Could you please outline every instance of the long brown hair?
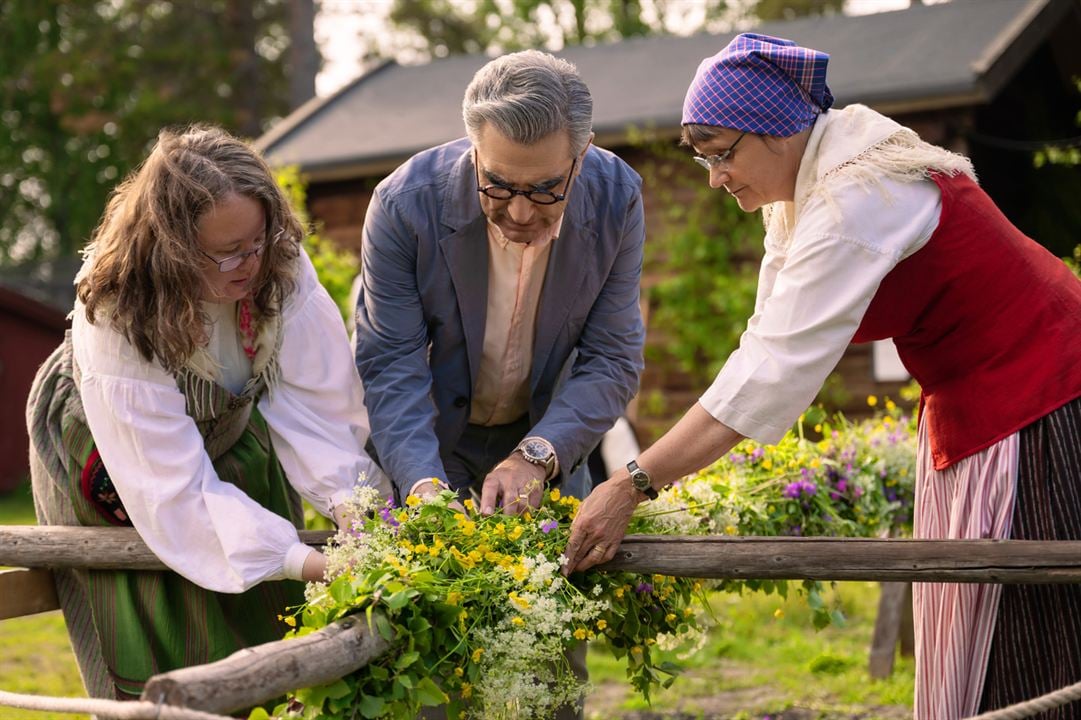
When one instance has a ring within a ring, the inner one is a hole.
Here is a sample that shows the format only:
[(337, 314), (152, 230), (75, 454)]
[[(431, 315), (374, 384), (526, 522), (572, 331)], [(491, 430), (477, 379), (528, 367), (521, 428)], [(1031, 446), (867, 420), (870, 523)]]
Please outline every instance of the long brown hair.
[(181, 368), (200, 344), (206, 343), (205, 317), (200, 308), (204, 288), (203, 257), (199, 252), (197, 223), (218, 202), (234, 193), (257, 200), (266, 212), (267, 239), (278, 237), (266, 247), (252, 288), (256, 318), (272, 317), (295, 287), (294, 274), (303, 229), (265, 162), (244, 142), (215, 127), (198, 125), (181, 130), (163, 129), (147, 159), (116, 188), (86, 250), (89, 266), (77, 283), (77, 295), (85, 307), (87, 320), (93, 324), (99, 311), (148, 361), (156, 357), (170, 373)]

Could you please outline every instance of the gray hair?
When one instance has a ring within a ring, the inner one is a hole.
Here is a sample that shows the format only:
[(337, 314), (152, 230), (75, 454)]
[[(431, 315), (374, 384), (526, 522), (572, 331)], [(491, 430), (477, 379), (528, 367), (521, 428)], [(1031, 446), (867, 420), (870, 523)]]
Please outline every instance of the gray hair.
[(567, 130), (573, 154), (580, 154), (589, 142), (592, 129), (592, 96), (573, 64), (538, 50), (527, 50), (502, 56), (489, 62), (476, 73), (465, 93), (462, 108), (467, 135), (474, 144), (485, 125), (489, 123), (508, 139), (523, 145), (531, 145), (557, 131)]

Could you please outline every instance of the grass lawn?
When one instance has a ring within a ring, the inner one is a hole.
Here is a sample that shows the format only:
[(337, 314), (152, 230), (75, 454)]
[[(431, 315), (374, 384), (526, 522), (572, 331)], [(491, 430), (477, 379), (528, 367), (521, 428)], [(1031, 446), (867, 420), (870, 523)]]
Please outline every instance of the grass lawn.
[(867, 664), (879, 594), (878, 583), (838, 583), (836, 595), (848, 620), (844, 627), (831, 626), (817, 632), (812, 627), (809, 609), (793, 590), (788, 600), (758, 593), (750, 595), (715, 594), (713, 604), (718, 622), (701, 652), (683, 662), (688, 669), (671, 687), (656, 694), (651, 707), (627, 687), (624, 665), (601, 652), (590, 652), (589, 668), (596, 690), (587, 702), (587, 718), (681, 718), (779, 719), (846, 718), (892, 720), (912, 717), (914, 665), (912, 658), (899, 659), (892, 677), (878, 682), (868, 677)]
[[(19, 618), (0, 620), (0, 689), (11, 692), (62, 697), (85, 697), (61, 613), (55, 611)], [(8, 495), (0, 495), (0, 525), (31, 525), (36, 524), (28, 482)], [(56, 713), (35, 712), (2, 707), (0, 714), (6, 720), (74, 720), (88, 716)]]
[[(794, 589), (787, 601), (776, 596), (716, 594), (713, 603), (718, 622), (701, 652), (683, 662), (688, 668), (670, 689), (657, 692), (650, 707), (625, 683), (624, 666), (604, 652), (590, 651), (588, 662), (595, 691), (587, 701), (586, 716), (591, 720), (702, 719), (758, 720), (767, 716), (776, 720), (809, 720), (813, 718), (861, 718), (865, 720), (903, 720), (911, 717), (914, 667), (911, 659), (900, 659), (890, 680), (871, 681), (866, 668), (878, 597), (877, 583), (840, 583), (836, 592), (847, 619), (846, 626), (814, 631), (809, 611)], [(0, 621), (0, 689), (15, 692), (81, 698), (84, 694), (60, 612)], [(28, 485), (0, 499), (0, 524), (35, 524)], [(0, 716), (8, 720), (72, 720), (86, 716), (32, 712), (1, 708)]]

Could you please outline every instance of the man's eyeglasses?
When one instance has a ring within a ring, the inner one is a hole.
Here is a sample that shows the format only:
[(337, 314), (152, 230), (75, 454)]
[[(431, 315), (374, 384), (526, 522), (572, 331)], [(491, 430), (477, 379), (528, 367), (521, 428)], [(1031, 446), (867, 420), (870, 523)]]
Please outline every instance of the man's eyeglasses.
[(227, 273), (237, 269), (243, 264), (248, 257), (253, 255), (258, 259), (267, 247), (278, 240), (285, 232), (283, 228), (274, 237), (269, 240), (265, 240), (255, 245), (252, 249), (239, 254), (222, 259), (218, 259), (199, 249), (199, 252), (216, 265), (221, 273)]
[(733, 151), (747, 133), (743, 132), (728, 148), (719, 154), (705, 156), (699, 155), (694, 156), (693, 160), (698, 164), (707, 170), (711, 170), (716, 167), (722, 166), (727, 169), (728, 161)]
[(563, 193), (556, 193), (546, 190), (520, 190), (500, 184), (492, 184), (485, 186), (480, 185), (479, 169), (474, 156), (474, 163), (477, 182), (477, 191), (493, 199), (500, 200), (509, 200), (517, 195), (521, 195), (532, 202), (541, 205), (550, 205), (564, 201), (576, 168), (577, 156), (572, 162), (572, 166), (568, 175)]

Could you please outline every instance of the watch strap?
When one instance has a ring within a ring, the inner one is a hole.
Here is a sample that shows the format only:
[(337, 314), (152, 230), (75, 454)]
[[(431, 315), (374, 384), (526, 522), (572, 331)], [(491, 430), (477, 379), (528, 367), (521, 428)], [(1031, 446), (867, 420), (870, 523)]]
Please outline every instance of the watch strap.
[(638, 465), (636, 460), (631, 460), (626, 466), (631, 478), (632, 486), (637, 490), (645, 494), (648, 499), (653, 500), (658, 497), (658, 492), (652, 487), (651, 478), (648, 472), (643, 469)]

